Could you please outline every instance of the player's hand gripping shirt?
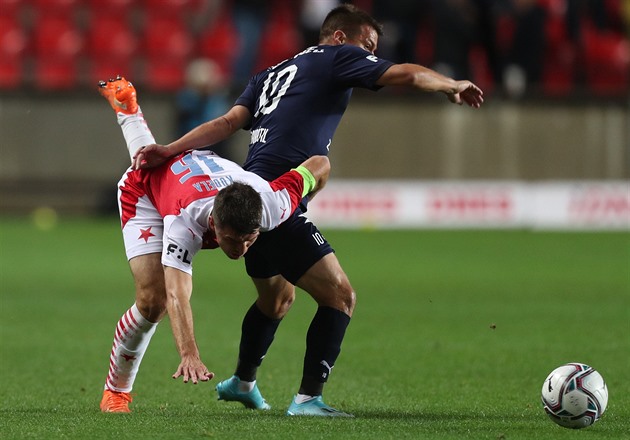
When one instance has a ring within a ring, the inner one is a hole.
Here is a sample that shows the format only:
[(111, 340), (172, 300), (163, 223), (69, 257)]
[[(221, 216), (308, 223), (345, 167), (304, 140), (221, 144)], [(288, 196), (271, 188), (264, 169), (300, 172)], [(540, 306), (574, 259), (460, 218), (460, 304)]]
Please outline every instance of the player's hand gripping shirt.
[(274, 179), (314, 155), (327, 155), (335, 131), (346, 109), (354, 87), (378, 90), (376, 82), (393, 63), (379, 58), (361, 48), (350, 45), (329, 46), (322, 45), (309, 48), (293, 57), (263, 71), (254, 76), (235, 104), (247, 107), (252, 115), (250, 146), (244, 168), (257, 174), (268, 180)]
[[(202, 247), (204, 234), (209, 228), (208, 220), (214, 204), (214, 198), (220, 190), (236, 181), (250, 185), (261, 195), (263, 208), (260, 232), (271, 230), (287, 219), (300, 203), (304, 186), (303, 177), (296, 171), (287, 172), (270, 183), (255, 174), (244, 170), (236, 164), (209, 151), (193, 151), (180, 154), (158, 168), (151, 170), (128, 170), (119, 183), (121, 220), (123, 231), (128, 222), (142, 216), (146, 217), (145, 225), (156, 224), (156, 231), (163, 225), (162, 250), (162, 264), (192, 274), (191, 262), (194, 256)], [(141, 255), (144, 251), (137, 251), (134, 255)]]

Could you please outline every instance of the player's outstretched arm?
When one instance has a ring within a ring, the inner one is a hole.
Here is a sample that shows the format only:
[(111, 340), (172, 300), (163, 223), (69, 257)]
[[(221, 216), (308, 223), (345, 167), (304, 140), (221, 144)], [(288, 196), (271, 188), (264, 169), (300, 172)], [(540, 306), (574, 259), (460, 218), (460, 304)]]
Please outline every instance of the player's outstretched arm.
[(312, 197), (314, 193), (322, 189), (326, 183), (330, 170), (330, 162), (326, 156), (312, 156), (298, 166), (283, 174), (269, 183), (271, 191), (265, 190), (260, 192), (263, 203), (263, 212), (260, 230), (267, 231), (276, 227), (290, 217), (305, 196)]
[(182, 376), (184, 383), (191, 381), (196, 384), (200, 381), (207, 381), (215, 377), (201, 360), (194, 334), (192, 310), (190, 304), (190, 297), (192, 293), (192, 276), (173, 267), (164, 267), (165, 284), (167, 295), (167, 310), (171, 324), (176, 346), (181, 358), (181, 362), (172, 377), (176, 379)]
[(245, 126), (251, 121), (251, 115), (249, 111), (246, 107), (239, 105), (234, 105), (225, 115), (204, 123), (195, 128), (177, 140), (167, 145), (152, 144), (141, 148), (136, 154), (133, 159), (133, 164), (135, 169), (144, 168), (151, 168), (162, 164), (169, 158), (185, 151), (203, 148), (217, 143), (226, 139)]
[(406, 63), (393, 65), (383, 73), (376, 83), (381, 86), (393, 85), (404, 86), (409, 86), (425, 92), (440, 92), (445, 93), (450, 101), (460, 105), (464, 103), (474, 108), (479, 108), (483, 102), (483, 93), (481, 89), (471, 82), (466, 80), (459, 81), (445, 76), (433, 70), (420, 65), (414, 64)]
[(309, 170), (315, 181), (314, 188), (309, 192), (309, 196), (312, 200), (316, 193), (323, 189), (327, 182), (331, 168), (328, 157), (319, 155), (321, 156), (312, 156), (301, 164), (301, 166)]
[(298, 169), (301, 168), (308, 170), (313, 179), (310, 183), (305, 180), (305, 190), (311, 200), (313, 199), (318, 192), (322, 190), (328, 181), (328, 177), (330, 174), (330, 160), (325, 156), (311, 156), (299, 165)]

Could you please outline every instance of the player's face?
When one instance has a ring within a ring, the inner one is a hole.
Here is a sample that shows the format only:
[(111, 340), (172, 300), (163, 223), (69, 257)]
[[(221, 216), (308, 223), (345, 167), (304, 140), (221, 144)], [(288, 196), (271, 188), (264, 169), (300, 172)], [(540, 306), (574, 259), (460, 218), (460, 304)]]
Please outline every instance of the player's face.
[(370, 53), (374, 54), (377, 48), (378, 42), (378, 34), (375, 29), (368, 25), (362, 25), (360, 32), (356, 38), (348, 38), (345, 43), (357, 46), (362, 48)]
[(230, 259), (238, 259), (242, 257), (256, 240), (260, 233), (257, 229), (253, 234), (240, 234), (234, 231), (231, 227), (218, 225), (215, 221), (213, 223), (216, 239), (219, 246)]

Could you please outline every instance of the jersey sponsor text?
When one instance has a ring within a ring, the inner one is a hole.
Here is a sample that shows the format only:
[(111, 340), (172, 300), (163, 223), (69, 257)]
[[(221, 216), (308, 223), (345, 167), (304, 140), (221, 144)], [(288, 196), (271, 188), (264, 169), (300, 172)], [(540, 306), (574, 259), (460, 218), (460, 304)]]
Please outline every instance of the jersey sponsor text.
[(267, 128), (260, 128), (253, 130), (251, 133), (251, 137), (250, 144), (254, 144), (258, 142), (266, 143), (266, 137), (268, 130)]

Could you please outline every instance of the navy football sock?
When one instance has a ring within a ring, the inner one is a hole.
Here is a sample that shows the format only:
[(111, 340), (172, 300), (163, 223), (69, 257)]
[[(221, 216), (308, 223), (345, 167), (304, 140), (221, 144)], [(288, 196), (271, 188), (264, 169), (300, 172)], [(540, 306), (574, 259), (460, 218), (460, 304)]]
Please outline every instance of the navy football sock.
[(262, 313), (255, 302), (247, 312), (243, 320), (238, 362), (235, 374), (242, 380), (250, 382), (256, 380), (256, 372), (273, 341), (275, 333), (282, 319), (271, 319)]
[(312, 321), (307, 334), (307, 345), (304, 363), (303, 376), (299, 393), (313, 396), (322, 394), (324, 384), (328, 379), (337, 358), (341, 350), (341, 344), (351, 317), (336, 309), (328, 307), (319, 307)]

